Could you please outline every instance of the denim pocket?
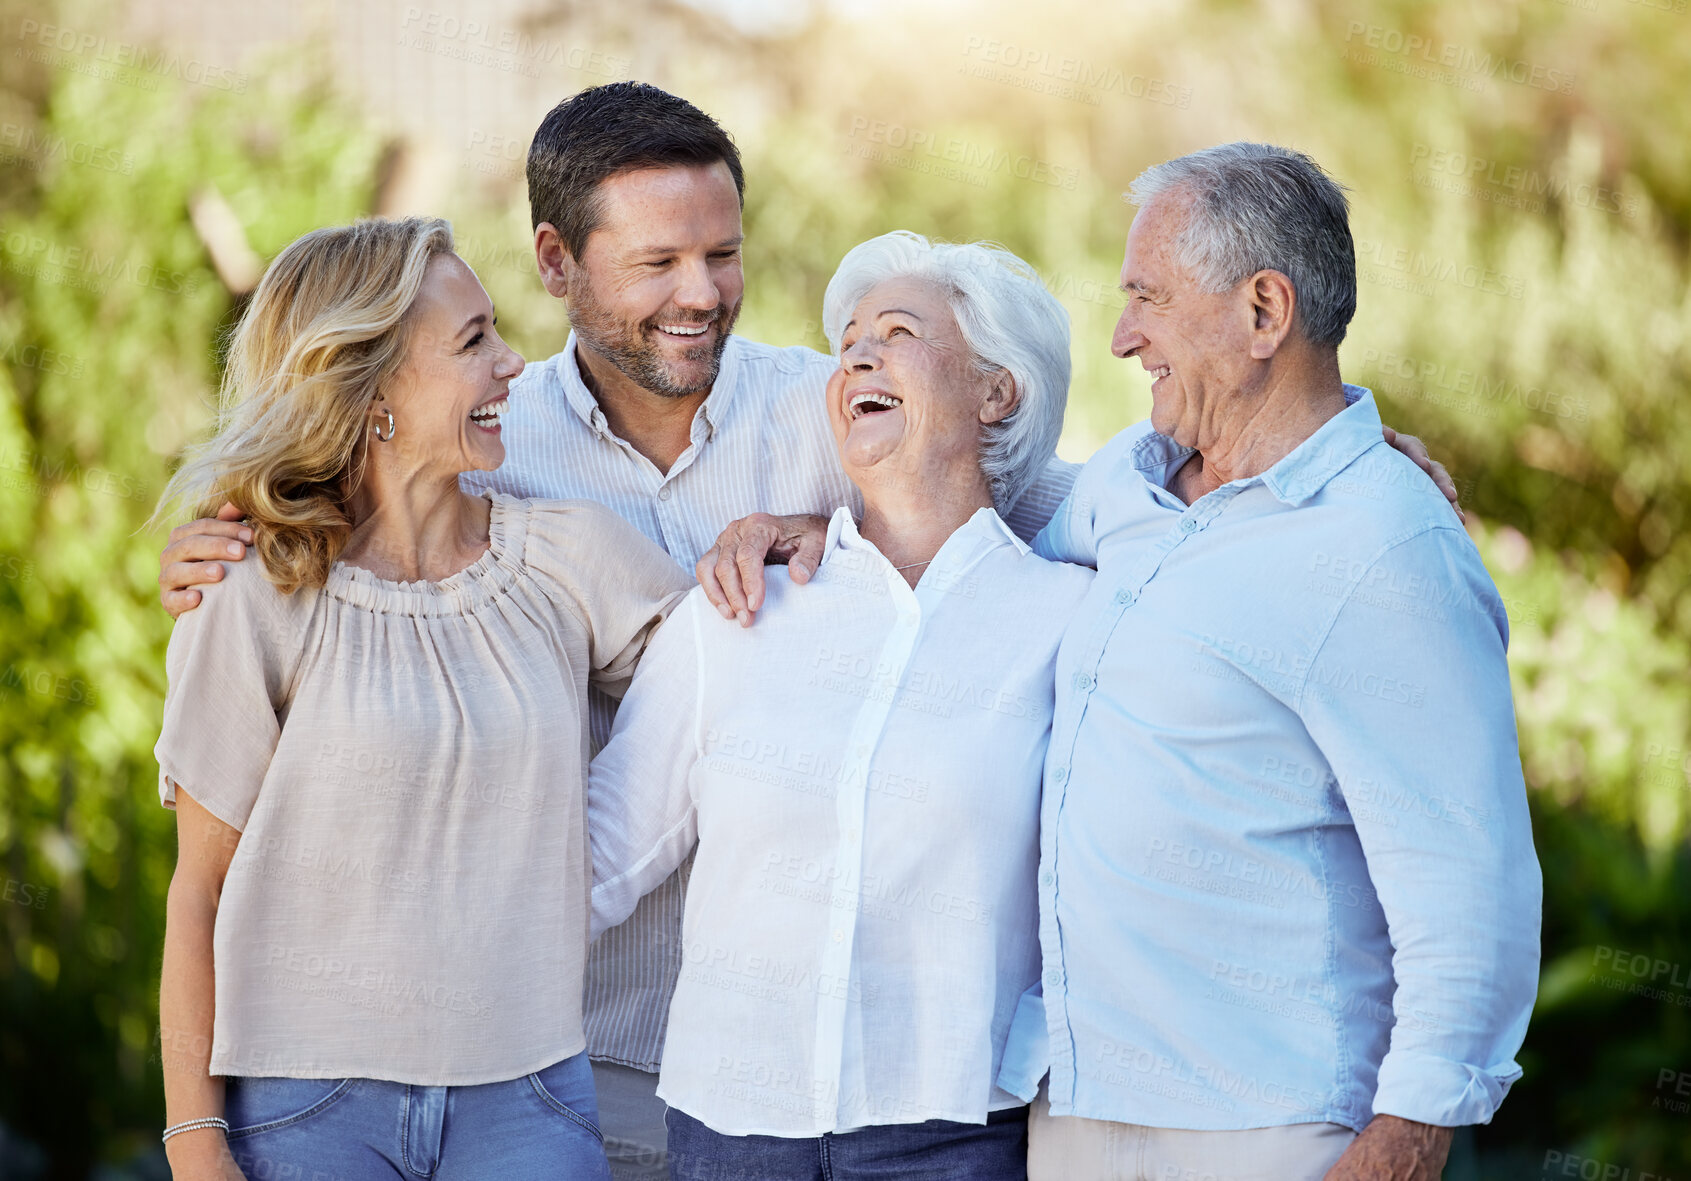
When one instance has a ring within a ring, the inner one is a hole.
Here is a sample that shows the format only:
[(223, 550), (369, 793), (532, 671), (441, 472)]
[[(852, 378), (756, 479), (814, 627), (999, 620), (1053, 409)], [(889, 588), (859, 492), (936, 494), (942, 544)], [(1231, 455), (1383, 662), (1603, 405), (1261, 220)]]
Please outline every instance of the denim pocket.
[(541, 1102), (557, 1113), (573, 1121), (589, 1132), (602, 1144), (603, 1136), (597, 1122), (596, 1100), (591, 1073), (584, 1055), (576, 1055), (528, 1076), (528, 1081)]
[(233, 1139), (291, 1126), (321, 1113), (349, 1092), (355, 1079), (304, 1079), (269, 1077), (232, 1077), (226, 1080), (225, 1117), (230, 1126), (228, 1138)]

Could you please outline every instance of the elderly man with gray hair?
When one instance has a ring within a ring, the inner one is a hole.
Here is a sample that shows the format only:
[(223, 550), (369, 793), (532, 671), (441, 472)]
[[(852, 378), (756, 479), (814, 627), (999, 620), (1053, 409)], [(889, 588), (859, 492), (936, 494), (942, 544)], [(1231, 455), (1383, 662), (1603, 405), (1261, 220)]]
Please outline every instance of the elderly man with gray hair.
[(1152, 417), (1096, 454), (1034, 548), (1045, 557), (1094, 566), (1099, 573), (1063, 640), (1043, 799), (1041, 867), (1042, 1005), (1027, 997), (999, 1085), (1037, 1101), (1029, 1122), (1033, 1181), (1084, 1178), (1437, 1178), (1455, 1126), (1489, 1121), (1510, 1085), (1536, 990), (1541, 890), (1522, 778), (1505, 656), (1507, 621), (1496, 590), (1449, 504), (1383, 440), (1373, 395), (1341, 380), (1337, 350), (1356, 305), (1354, 253), (1343, 192), (1307, 155), (1243, 142), (1210, 149), (1151, 168), (1138, 179), (1120, 284), (1128, 298), (1111, 347), (1154, 375)]

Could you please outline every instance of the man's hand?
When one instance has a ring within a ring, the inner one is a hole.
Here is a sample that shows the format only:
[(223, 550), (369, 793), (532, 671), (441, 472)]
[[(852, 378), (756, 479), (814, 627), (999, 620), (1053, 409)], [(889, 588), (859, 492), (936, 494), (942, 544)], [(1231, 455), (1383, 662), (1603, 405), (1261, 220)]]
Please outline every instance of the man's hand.
[(241, 523), (244, 513), (232, 504), (225, 503), (214, 518), (196, 520), (172, 529), (169, 543), (161, 554), (160, 597), (162, 603), (173, 619), (200, 604), (201, 592), (191, 587), (220, 580), (224, 572), (219, 560), (241, 560), (245, 554), (245, 545), (253, 540), (253, 530)]
[(1324, 1181), (1439, 1181), (1453, 1137), (1453, 1129), (1415, 1122), (1388, 1115), (1379, 1115), (1374, 1118), (1327, 1173)]
[(742, 627), (750, 627), (754, 613), (762, 606), (764, 594), (763, 564), (787, 564), (793, 583), (805, 584), (818, 567), (827, 533), (828, 518), (804, 515), (780, 516), (757, 513), (730, 523), (710, 550), (699, 559), (695, 569), (699, 583), (724, 619), (738, 619)]
[(1466, 521), (1465, 513), (1458, 502), (1459, 493), (1450, 475), (1442, 464), (1432, 459), (1425, 445), (1416, 437), (1402, 434), (1387, 426), (1382, 426), (1384, 440), (1414, 462), (1429, 476), (1451, 504), (1460, 520)]

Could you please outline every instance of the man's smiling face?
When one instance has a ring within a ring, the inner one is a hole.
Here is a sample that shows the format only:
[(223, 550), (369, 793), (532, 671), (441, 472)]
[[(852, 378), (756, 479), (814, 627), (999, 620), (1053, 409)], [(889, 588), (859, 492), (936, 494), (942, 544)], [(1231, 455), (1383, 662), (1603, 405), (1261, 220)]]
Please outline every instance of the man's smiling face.
[(707, 392), (715, 381), (727, 340), (740, 309), (744, 287), (740, 247), (743, 236), (738, 192), (725, 162), (705, 166), (671, 166), (631, 170), (607, 178), (594, 193), (603, 210), (599, 225), (587, 238), (582, 258), (569, 267), (568, 310), (580, 346), (598, 354), (643, 388), (662, 396), (681, 397)]
[(1184, 226), (1189, 195), (1176, 188), (1155, 198), (1137, 214), (1129, 231), (1120, 282), (1127, 301), (1112, 338), (1112, 353), (1120, 358), (1137, 357), (1153, 379), (1152, 428), (1184, 446), (1194, 447), (1210, 436), (1206, 429), (1231, 395), (1243, 385), (1250, 362), (1251, 303), (1237, 287), (1218, 293), (1207, 292), (1176, 256), (1177, 237)]

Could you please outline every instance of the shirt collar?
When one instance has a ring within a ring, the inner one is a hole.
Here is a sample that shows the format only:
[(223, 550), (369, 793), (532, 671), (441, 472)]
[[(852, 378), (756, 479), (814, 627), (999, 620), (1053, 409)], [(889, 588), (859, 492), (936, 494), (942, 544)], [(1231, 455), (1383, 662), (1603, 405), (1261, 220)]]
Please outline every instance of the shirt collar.
[[(1237, 483), (1261, 482), (1272, 494), (1293, 508), (1307, 501), (1368, 448), (1383, 440), (1380, 417), (1371, 392), (1366, 388), (1346, 383), (1344, 389), (1346, 408), (1322, 425), (1315, 433), (1261, 475)], [(1166, 488), (1174, 472), (1194, 450), (1152, 430), (1130, 450), (1130, 463), (1147, 481)]]
[[(577, 333), (572, 329), (563, 350), (552, 359), (553, 375), (562, 387), (567, 403), (583, 422), (597, 433), (610, 437), (610, 428), (602, 410), (582, 379), (577, 358)], [(731, 333), (722, 357), (718, 376), (702, 407), (702, 413), (694, 419), (693, 440), (698, 442), (702, 426), (704, 437), (711, 438), (723, 422), (739, 381), (741, 340)]]
[(1316, 495), (1334, 478), (1370, 448), (1383, 443), (1382, 424), (1371, 392), (1361, 387), (1346, 385), (1347, 407), (1322, 425), (1318, 430), (1261, 476), (1264, 486), (1287, 506), (1297, 507)]
[[(1029, 546), (1018, 537), (992, 508), (982, 507), (943, 544), (933, 563), (936, 567), (942, 565), (960, 570), (971, 564), (987, 551), (1001, 544), (1011, 544), (1021, 556), (1032, 552)], [(858, 548), (869, 549), (875, 548), (862, 538), (850, 509), (842, 506), (831, 517), (823, 548), (822, 564), (837, 550)]]

